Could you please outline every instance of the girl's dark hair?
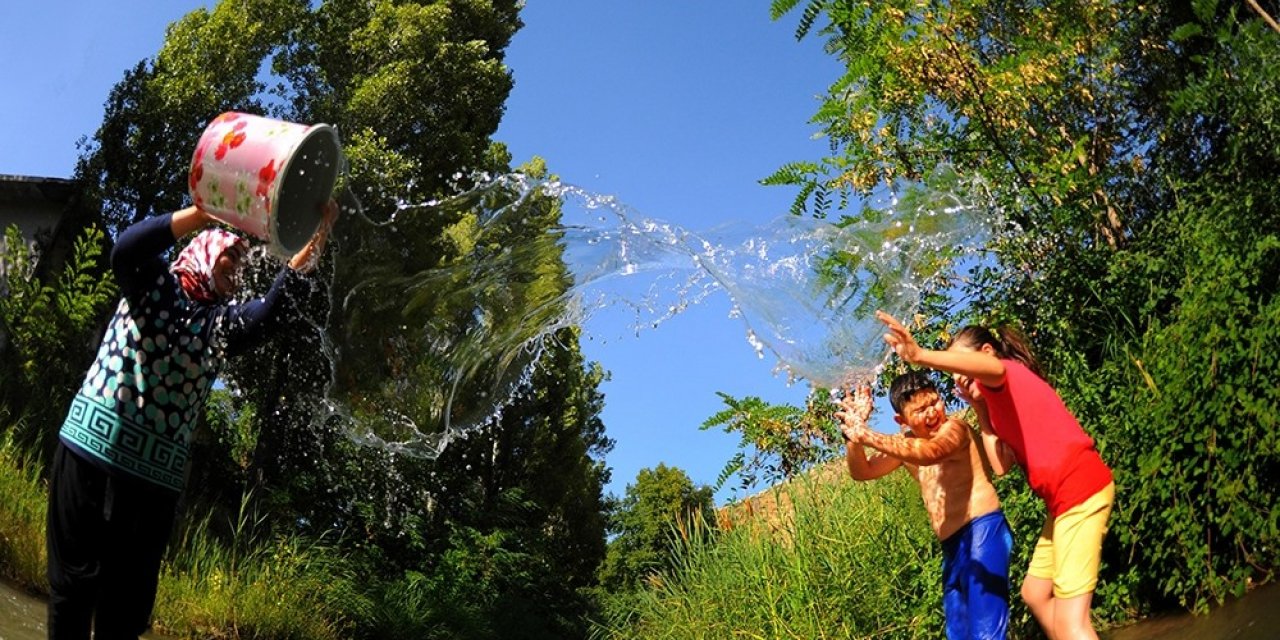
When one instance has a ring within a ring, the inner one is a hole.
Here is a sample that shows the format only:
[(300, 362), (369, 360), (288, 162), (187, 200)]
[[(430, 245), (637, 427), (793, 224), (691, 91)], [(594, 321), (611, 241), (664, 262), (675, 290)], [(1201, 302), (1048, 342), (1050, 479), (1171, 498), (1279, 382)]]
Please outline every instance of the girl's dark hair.
[(997, 357), (1004, 359), (1011, 359), (1019, 361), (1040, 378), (1046, 379), (1039, 362), (1031, 350), (1026, 337), (1014, 327), (1006, 325), (991, 329), (978, 325), (970, 325), (963, 328), (952, 337), (947, 346), (960, 344), (976, 350), (983, 344), (991, 344)]

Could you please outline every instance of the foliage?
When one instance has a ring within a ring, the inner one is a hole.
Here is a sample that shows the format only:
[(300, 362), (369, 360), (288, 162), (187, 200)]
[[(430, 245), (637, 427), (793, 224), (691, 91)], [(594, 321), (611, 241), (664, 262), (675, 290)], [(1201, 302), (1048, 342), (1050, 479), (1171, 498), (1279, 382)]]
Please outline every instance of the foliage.
[(1273, 383), (1280, 371), (1267, 346), (1276, 340), (1280, 259), (1280, 194), (1273, 177), (1280, 164), (1280, 124), (1275, 120), (1277, 83), (1271, 70), (1280, 60), (1275, 34), (1257, 20), (1242, 20), (1231, 8), (1196, 2), (1187, 23), (1178, 26), (1166, 65), (1183, 65), (1190, 71), (1176, 79), (1152, 77), (1168, 94), (1159, 118), (1171, 132), (1155, 156), (1154, 168), (1169, 177), (1171, 208), (1163, 217), (1159, 241), (1143, 255), (1168, 276), (1151, 284), (1143, 310), (1150, 309), (1139, 337), (1111, 359), (1121, 416), (1108, 426), (1108, 438), (1133, 503), (1122, 512), (1121, 541), (1134, 566), (1163, 566), (1158, 576), (1135, 571), (1136, 587), (1198, 611), (1274, 576), (1277, 564), (1275, 503), (1277, 491), (1280, 398)]
[(115, 297), (115, 283), (103, 267), (103, 233), (97, 228), (86, 228), (75, 242), (70, 258), (48, 283), (35, 276), (36, 254), (29, 249), (16, 226), (6, 230), (3, 293), (0, 298), (0, 413), (6, 421), (17, 429), (16, 438), (19, 445), (36, 447), (45, 455), (51, 453), (56, 429), (93, 356), (93, 342), (107, 304)]
[(634, 590), (648, 576), (670, 570), (679, 560), (673, 553), (672, 540), (686, 538), (697, 523), (712, 522), (712, 490), (708, 487), (696, 487), (683, 470), (660, 464), (656, 467), (639, 470), (634, 484), (627, 485), (625, 495), (613, 513), (610, 531), (614, 536), (609, 543), (607, 555), (600, 569), (600, 586), (612, 594), (623, 594)]
[(148, 216), (180, 209), (187, 197), (187, 174), (192, 152), (205, 125), (223, 110), (266, 113), (265, 101), (255, 96), (265, 88), (258, 75), (264, 57), (277, 49), (287, 30), (300, 19), (308, 3), (301, 0), (272, 0), (252, 3), (218, 2), (212, 9), (198, 8), (170, 26), (163, 46), (153, 59), (138, 62), (109, 93), (102, 123), (91, 139), (80, 142), (82, 153), (75, 173), (103, 204), (103, 223), (113, 234)]
[[(814, 120), (830, 138), (833, 155), (821, 161), (786, 165), (771, 181), (804, 186), (796, 206), (802, 210), (809, 195), (843, 207), (854, 197), (898, 179), (919, 180), (940, 163), (950, 163), (962, 174), (979, 173), (1007, 195), (1019, 196), (1007, 201), (1011, 218), (1024, 226), (1045, 216), (1069, 216), (1108, 244), (1120, 242), (1121, 215), (1101, 188), (1109, 176), (1137, 173), (1141, 166), (1140, 147), (1124, 136), (1135, 119), (1114, 87), (1126, 61), (1115, 40), (1097, 37), (1101, 30), (1126, 18), (1133, 8), (1124, 2), (998, 3), (979, 1), (936, 3), (906, 0), (848, 3), (813, 0), (806, 2), (797, 37), (815, 34), (826, 39), (826, 50), (846, 63), (846, 73), (832, 85)], [(778, 0), (772, 7), (775, 17), (797, 8), (795, 0)], [(827, 207), (816, 201), (815, 214), (824, 215)], [(819, 14), (826, 18), (827, 24), (815, 30)]]
[[(459, 638), (494, 639), (515, 637), (550, 640), (556, 638), (581, 636), (578, 619), (561, 617), (581, 604), (548, 601), (541, 593), (562, 591), (555, 567), (545, 562), (546, 557), (527, 545), (533, 540), (515, 541), (511, 532), (497, 529), (485, 533), (471, 528), (458, 528), (450, 532), (449, 549), (429, 573), (407, 572), (401, 579), (386, 583), (380, 600), (388, 605), (379, 611), (376, 624), (370, 628), (370, 637), (414, 639), (425, 638)], [(561, 616), (549, 615), (559, 609)]]
[(714, 535), (692, 535), (674, 540), (675, 567), (650, 578), (629, 605), (612, 611), (593, 631), (597, 638), (721, 638), (742, 636), (772, 638), (936, 638), (942, 634), (940, 550), (921, 505), (918, 487), (904, 472), (875, 483), (831, 482), (801, 478), (762, 497), (794, 506), (776, 517), (782, 533), (772, 534), (747, 525)]
[(352, 623), (370, 615), (371, 600), (364, 594), (351, 565), (327, 545), (295, 536), (263, 540), (256, 530), (263, 519), (254, 515), (245, 499), (227, 538), (214, 534), (208, 517), (191, 525), (173, 547), (161, 573), (153, 624), (166, 634), (181, 637), (223, 637), (321, 639), (350, 637)]
[(36, 591), (47, 591), (45, 522), (47, 515), (47, 489), (41, 479), (43, 470), (40, 460), (15, 442), (12, 430), (0, 436), (0, 575), (5, 581)]
[(719, 474), (714, 490), (719, 490), (735, 473), (739, 479), (739, 488), (746, 490), (763, 483), (768, 486), (793, 477), (832, 457), (832, 445), (840, 440), (833, 420), (834, 406), (821, 390), (810, 394), (805, 410), (789, 405), (772, 405), (755, 396), (739, 399), (717, 392), (727, 407), (705, 420), (701, 428), (705, 430), (723, 425), (724, 432), (740, 432), (738, 451)]
[(440, 501), (427, 527), (428, 547), (447, 558), (465, 557), (469, 550), (453, 546), (457, 531), (474, 531), (476, 535), (502, 543), (496, 550), (511, 564), (503, 569), (505, 577), (493, 583), (497, 590), (487, 602), (472, 591), (471, 601), (489, 603), (487, 626), (499, 637), (580, 637), (583, 633), (583, 615), (590, 610), (589, 591), (596, 583), (596, 570), (605, 557), (605, 518), (602, 494), (609, 474), (601, 459), (613, 446), (599, 417), (604, 398), (596, 388), (604, 374), (597, 365), (585, 366), (577, 345), (577, 330), (563, 329), (540, 358), (527, 387), (503, 413), (493, 429), (449, 445), (436, 465), (440, 486), (432, 495)]
[[(1277, 526), (1271, 514), (1276, 487), (1274, 364), (1263, 347), (1273, 336), (1276, 285), (1277, 137), (1276, 35), (1246, 7), (1210, 1), (1155, 4), (1126, 1), (877, 3), (777, 0), (774, 15), (803, 10), (798, 37), (818, 35), (847, 66), (815, 118), (832, 140), (831, 157), (786, 165), (765, 182), (804, 186), (797, 210), (821, 215), (899, 177), (915, 179), (939, 161), (985, 179), (1014, 232), (999, 234), (990, 245), (992, 260), (937, 290), (968, 303), (965, 307), (935, 306), (930, 331), (939, 338), (969, 322), (1015, 322), (1026, 327), (1051, 378), (1115, 472), (1119, 493), (1093, 613), (1109, 621), (1174, 603), (1197, 610), (1274, 576)], [(1026, 493), (1002, 481), (1001, 495), (1019, 510)]]

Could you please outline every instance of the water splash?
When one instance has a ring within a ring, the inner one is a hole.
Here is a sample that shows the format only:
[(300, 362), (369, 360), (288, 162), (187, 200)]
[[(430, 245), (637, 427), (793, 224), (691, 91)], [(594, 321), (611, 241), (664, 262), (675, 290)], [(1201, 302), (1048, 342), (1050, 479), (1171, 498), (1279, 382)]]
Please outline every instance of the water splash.
[[(495, 422), (507, 406), (526, 392), (540, 357), (562, 329), (581, 326), (599, 310), (623, 308), (630, 311), (629, 333), (651, 329), (712, 295), (727, 294), (733, 307), (726, 326), (737, 326), (761, 358), (771, 355), (789, 384), (802, 380), (816, 387), (837, 388), (874, 375), (887, 356), (876, 308), (907, 319), (916, 311), (922, 291), (984, 245), (999, 225), (981, 184), (942, 168), (922, 184), (905, 184), (863, 207), (858, 218), (835, 222), (787, 215), (762, 226), (732, 224), (698, 232), (642, 216), (612, 196), (597, 195), (572, 185), (515, 174), (482, 177), (479, 185), (454, 198), (418, 204), (402, 203), (387, 220), (365, 219), (386, 237), (341, 253), (364, 264), (358, 280), (334, 285), (343, 294), (335, 310), (342, 347), (326, 345), (334, 360), (332, 389), (347, 388), (344, 401), (330, 401), (330, 413), (343, 416), (353, 439), (401, 453), (434, 457), (455, 438), (466, 437)], [(457, 255), (424, 268), (414, 238), (438, 238), (443, 232), (459, 250)], [(371, 389), (362, 375), (373, 375), (382, 400), (376, 411), (352, 410), (353, 389)], [(424, 388), (421, 370), (398, 370), (419, 360), (433, 363), (444, 376)], [(349, 197), (346, 208), (358, 211), (358, 202)], [(432, 314), (453, 313), (448, 323)], [(370, 358), (369, 348), (384, 350)]]

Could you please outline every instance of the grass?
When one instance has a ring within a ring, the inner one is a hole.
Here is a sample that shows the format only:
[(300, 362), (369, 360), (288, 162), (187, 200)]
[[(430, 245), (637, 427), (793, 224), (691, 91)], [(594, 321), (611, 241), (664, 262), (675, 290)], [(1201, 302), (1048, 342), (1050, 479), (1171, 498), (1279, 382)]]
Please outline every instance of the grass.
[(918, 488), (906, 474), (896, 474), (876, 483), (834, 482), (801, 478), (764, 495), (778, 505), (776, 509), (757, 503), (753, 511), (770, 513), (769, 527), (741, 526), (714, 533), (706, 528), (676, 536), (677, 569), (668, 575), (652, 576), (647, 587), (616, 602), (595, 629), (596, 638), (934, 638), (942, 636), (940, 550), (921, 505)]
[[(349, 565), (334, 549), (297, 537), (284, 537), (262, 542), (254, 534), (255, 522), (243, 508), (232, 541), (221, 540), (213, 535), (207, 518), (197, 523), (171, 544), (169, 556), (162, 569), (154, 616), (156, 628), (164, 634), (180, 638), (276, 639), (323, 640), (351, 637), (353, 626), (368, 615), (373, 606), (359, 588)], [(0, 437), (0, 577), (31, 592), (47, 595), (45, 535), (48, 491), (39, 462), (5, 435)]]
[(45, 525), (47, 509), (47, 486), (41, 479), (42, 467), (36, 457), (25, 452), (12, 441), (11, 431), (0, 437), (0, 574), (6, 581), (37, 593), (48, 593), (48, 585), (45, 573)]
[(347, 637), (356, 620), (366, 616), (371, 605), (358, 588), (350, 567), (333, 548), (297, 537), (279, 537), (262, 544), (254, 533), (257, 523), (247, 512), (244, 501), (231, 541), (218, 540), (212, 533), (207, 518), (191, 527), (172, 547), (170, 557), (162, 569), (153, 622), (163, 633), (182, 638), (253, 638), (325, 640)]

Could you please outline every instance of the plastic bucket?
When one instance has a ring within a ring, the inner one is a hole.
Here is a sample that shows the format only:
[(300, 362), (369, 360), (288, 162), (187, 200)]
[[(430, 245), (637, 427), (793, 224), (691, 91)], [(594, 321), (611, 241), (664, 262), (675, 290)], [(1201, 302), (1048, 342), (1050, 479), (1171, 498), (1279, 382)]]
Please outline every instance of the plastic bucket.
[(342, 163), (341, 149), (336, 131), (327, 124), (303, 125), (237, 112), (226, 112), (214, 119), (202, 133), (193, 156), (189, 176), (190, 194), (195, 205), (219, 220), (267, 242), (270, 252), (286, 260), (304, 247), (321, 223), (324, 205), (331, 197)]

